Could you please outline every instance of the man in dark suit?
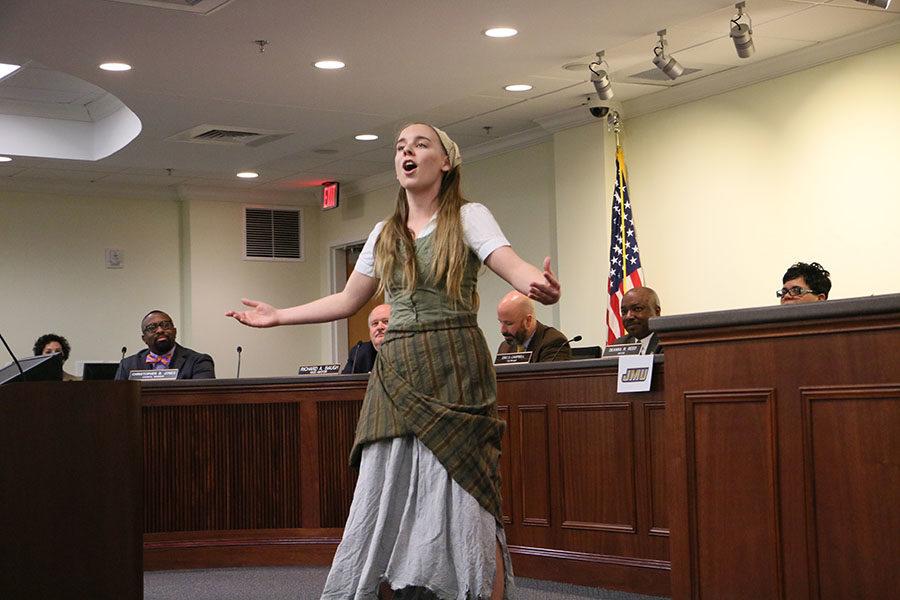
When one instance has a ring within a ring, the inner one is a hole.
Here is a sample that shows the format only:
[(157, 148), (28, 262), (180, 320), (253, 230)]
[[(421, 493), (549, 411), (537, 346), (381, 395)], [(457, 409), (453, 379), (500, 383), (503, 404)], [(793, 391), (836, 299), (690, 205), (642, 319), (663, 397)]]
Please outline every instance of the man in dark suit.
[(142, 339), (147, 346), (147, 349), (121, 360), (115, 378), (117, 380), (128, 380), (131, 370), (178, 369), (178, 379), (215, 379), (213, 359), (209, 355), (196, 352), (175, 342), (177, 331), (170, 316), (160, 310), (153, 310), (142, 319), (141, 326)]
[(497, 312), (500, 329), (505, 341), (500, 344), (497, 353), (532, 351), (529, 363), (571, 360), (571, 349), (565, 335), (553, 328), (542, 324), (534, 316), (534, 304), (529, 298), (516, 291), (511, 291), (498, 304)]
[(382, 304), (375, 307), (368, 315), (368, 322), (370, 338), (369, 342), (359, 342), (350, 350), (347, 362), (341, 374), (362, 373), (369, 373), (372, 369), (389, 323), (391, 306), (387, 304)]
[(648, 287), (639, 287), (627, 291), (623, 297), (621, 308), (622, 322), (628, 334), (615, 340), (614, 344), (625, 344), (642, 343), (642, 349), (641, 354), (656, 354), (664, 352), (656, 335), (650, 332), (648, 322), (650, 318), (661, 314), (660, 302), (658, 296), (654, 290)]

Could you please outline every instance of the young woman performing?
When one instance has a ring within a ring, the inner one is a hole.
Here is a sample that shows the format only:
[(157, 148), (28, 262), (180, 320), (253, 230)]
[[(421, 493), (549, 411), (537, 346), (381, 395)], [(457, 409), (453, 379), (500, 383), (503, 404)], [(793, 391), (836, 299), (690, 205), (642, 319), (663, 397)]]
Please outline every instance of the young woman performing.
[(491, 356), (477, 321), (477, 274), (482, 262), (518, 290), (545, 305), (557, 302), (561, 288), (546, 258), (542, 270), (523, 261), (510, 246), (490, 212), (483, 205), (467, 202), (460, 194), (460, 152), (444, 131), (420, 123), (404, 128), (397, 139), (394, 164), (400, 187), (394, 215), (374, 228), (343, 291), (301, 306), (280, 310), (259, 301), (242, 300), (249, 310), (225, 313), (244, 324), (257, 327), (333, 321), (354, 314), (380, 287), (386, 291), (391, 305), (391, 320), (369, 381), (350, 461), (361, 469), (342, 542), (337, 550), (322, 599), (376, 599), (382, 581), (399, 591), (396, 597), (424, 597), (452, 600), (511, 598), (512, 574), (501, 520), (499, 466), (500, 442), (504, 424), (496, 413), (496, 383)]

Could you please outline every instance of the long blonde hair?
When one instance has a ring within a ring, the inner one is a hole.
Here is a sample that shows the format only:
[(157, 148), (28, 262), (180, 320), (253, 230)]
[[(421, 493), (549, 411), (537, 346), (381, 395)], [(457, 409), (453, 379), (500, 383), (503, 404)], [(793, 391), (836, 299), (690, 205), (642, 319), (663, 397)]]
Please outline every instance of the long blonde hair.
[[(463, 299), (461, 290), (463, 277), (468, 256), (468, 249), (464, 240), (460, 209), (467, 201), (460, 193), (460, 169), (458, 165), (443, 174), (438, 195), (437, 225), (434, 234), (433, 251), (427, 281), (435, 284), (444, 280), (447, 294), (453, 304), (464, 304), (472, 308), (478, 305), (476, 297)], [(380, 278), (379, 291), (387, 290), (392, 294), (401, 290), (412, 293), (418, 283), (413, 236), (407, 225), (409, 207), (405, 188), (400, 187), (394, 214), (386, 221), (375, 245), (375, 270)], [(402, 266), (399, 281), (394, 280), (393, 273), (401, 260)]]

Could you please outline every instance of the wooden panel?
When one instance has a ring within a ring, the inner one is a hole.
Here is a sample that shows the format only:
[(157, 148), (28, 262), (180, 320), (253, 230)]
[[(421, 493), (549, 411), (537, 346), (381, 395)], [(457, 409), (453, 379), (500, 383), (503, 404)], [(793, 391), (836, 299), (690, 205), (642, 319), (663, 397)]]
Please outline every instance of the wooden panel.
[(805, 453), (807, 457), (807, 493), (811, 581), (815, 598), (850, 598), (859, 597), (882, 598), (896, 597), (900, 584), (900, 462), (900, 386), (873, 386), (802, 390), (805, 421)]
[(520, 406), (519, 411), (521, 448), (518, 454), (522, 476), (521, 498), (522, 510), (522, 525), (549, 526), (551, 517), (550, 512), (550, 487), (548, 413), (546, 404), (538, 406)]
[(601, 404), (559, 405), (558, 438), (562, 503), (562, 528), (635, 533), (636, 525), (635, 486), (634, 471), (635, 467), (631, 404), (626, 403), (607, 403)]
[(499, 418), (503, 419), (506, 425), (501, 441), (500, 474), (501, 472), (501, 504), (502, 520), (505, 525), (513, 522), (512, 481), (511, 440), (509, 416), (509, 406), (498, 406), (497, 410)]
[[(775, 403), (771, 390), (749, 391), (724, 391), (685, 394), (687, 436), (691, 442), (688, 459), (690, 503), (693, 507), (691, 529), (694, 534), (696, 560), (693, 564), (696, 597), (741, 599), (778, 598), (783, 596), (779, 539), (776, 431), (774, 415)], [(755, 549), (751, 554), (745, 550), (751, 547)]]
[(648, 474), (648, 494), (649, 534), (667, 536), (669, 532), (668, 525), (669, 521), (666, 491), (667, 469), (665, 407), (665, 403), (644, 403), (644, 410), (646, 433), (645, 433)]
[(362, 402), (357, 400), (345, 402), (318, 402), (317, 411), (319, 450), (319, 466), (320, 506), (322, 527), (343, 527), (348, 515), (358, 475), (358, 471), (349, 467), (348, 463)]
[(299, 413), (297, 404), (235, 404), (144, 408), (144, 478), (147, 501), (145, 508), (145, 532), (279, 528), (300, 527)]
[(5, 600), (32, 599), (80, 599), (139, 600), (142, 596), (142, 553), (141, 536), (142, 514), (140, 409), (138, 384), (131, 382), (87, 382), (41, 382), (13, 383), (0, 386), (0, 597)]

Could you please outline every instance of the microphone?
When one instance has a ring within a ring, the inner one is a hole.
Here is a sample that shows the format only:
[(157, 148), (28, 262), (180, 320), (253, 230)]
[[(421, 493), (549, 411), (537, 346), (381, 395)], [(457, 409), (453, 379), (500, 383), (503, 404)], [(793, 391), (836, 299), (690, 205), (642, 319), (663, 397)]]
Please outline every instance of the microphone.
[(241, 355), (242, 351), (242, 347), (238, 345), (236, 349), (238, 358), (237, 365), (237, 371), (236, 378), (240, 377)]
[(353, 349), (354, 355), (353, 361), (351, 367), (350, 374), (355, 373), (355, 367), (359, 354), (360, 349), (363, 343), (362, 341), (358, 341), (356, 345), (355, 345)]
[(577, 335), (572, 338), (562, 343), (551, 358), (548, 362), (552, 362), (556, 357), (559, 353), (563, 347), (572, 342), (578, 342), (582, 340), (582, 335)]
[(24, 372), (18, 360), (4, 338), (0, 333), (0, 339), (8, 352), (12, 358), (16, 366), (23, 381), (25, 381)]
[(121, 358), (124, 359), (127, 351), (127, 347), (123, 346), (121, 349)]

